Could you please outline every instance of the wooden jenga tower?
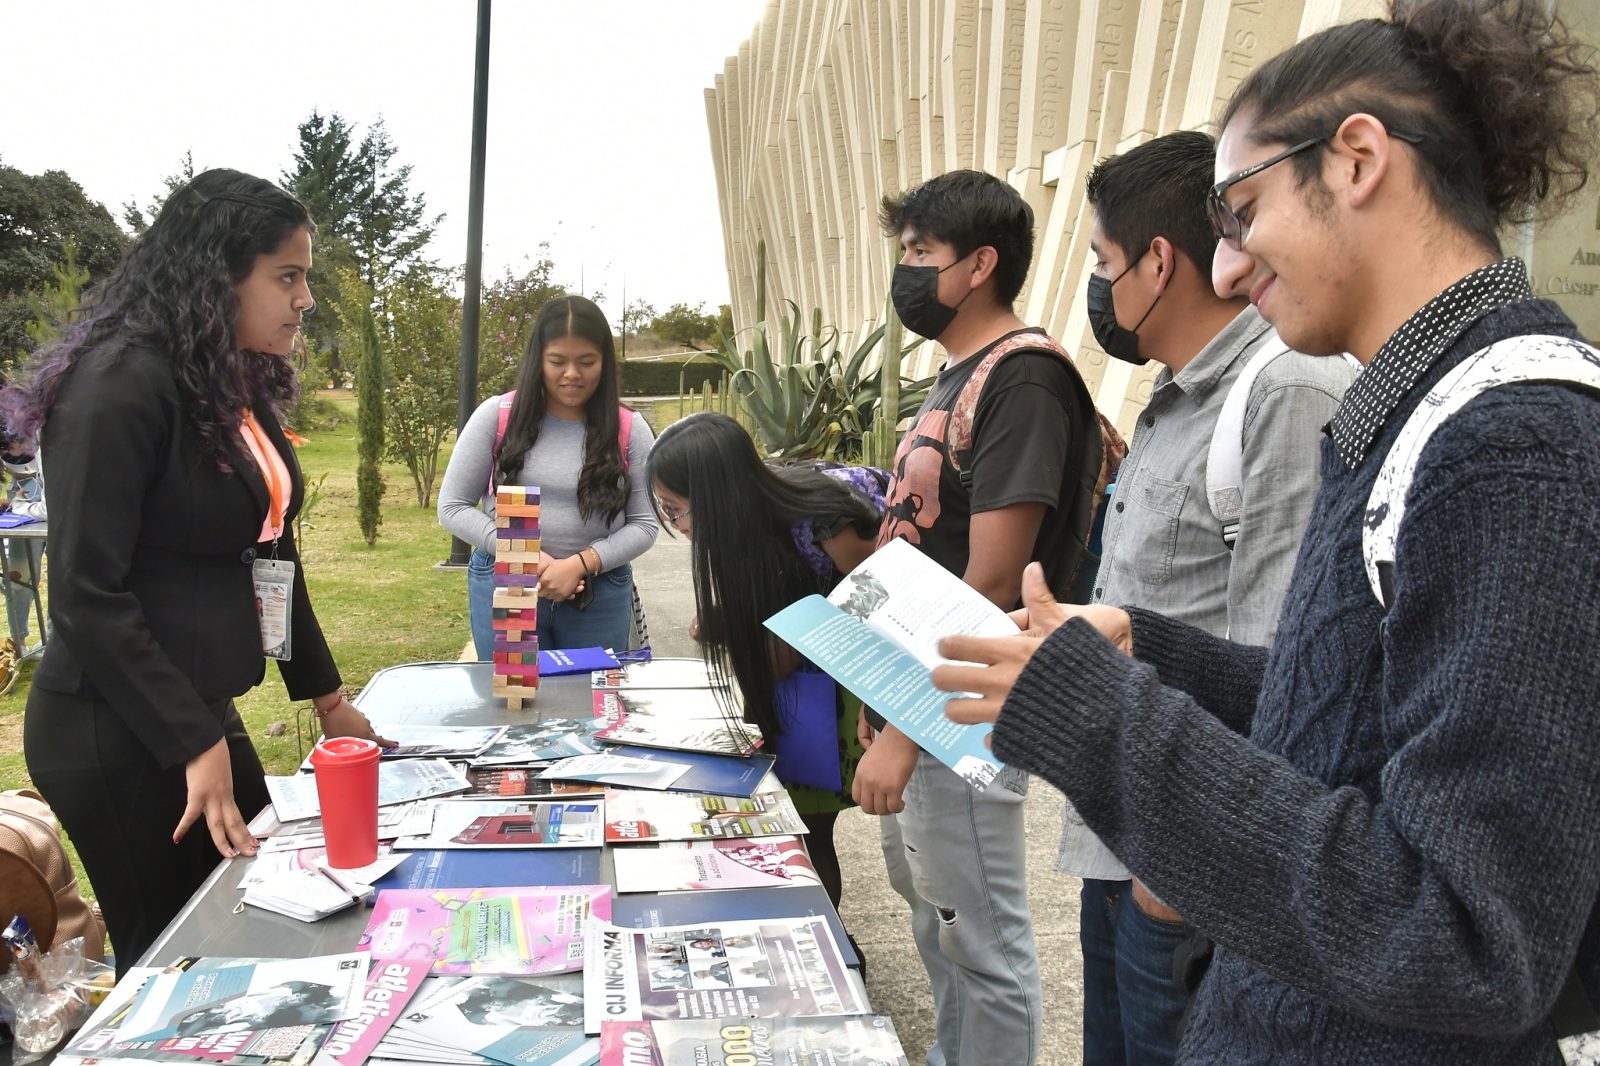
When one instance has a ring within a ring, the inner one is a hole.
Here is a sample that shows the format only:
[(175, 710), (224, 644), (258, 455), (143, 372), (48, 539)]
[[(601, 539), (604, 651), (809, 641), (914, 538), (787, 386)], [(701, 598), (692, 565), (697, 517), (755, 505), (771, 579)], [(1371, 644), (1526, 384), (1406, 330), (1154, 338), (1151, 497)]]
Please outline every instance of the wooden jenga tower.
[(539, 644), (536, 630), (538, 567), (540, 544), (538, 487), (502, 486), (496, 489), (496, 550), (492, 606), (494, 639), (492, 691), (497, 698), (504, 699), (510, 709), (522, 709), (524, 700), (531, 701), (537, 694), (539, 675)]

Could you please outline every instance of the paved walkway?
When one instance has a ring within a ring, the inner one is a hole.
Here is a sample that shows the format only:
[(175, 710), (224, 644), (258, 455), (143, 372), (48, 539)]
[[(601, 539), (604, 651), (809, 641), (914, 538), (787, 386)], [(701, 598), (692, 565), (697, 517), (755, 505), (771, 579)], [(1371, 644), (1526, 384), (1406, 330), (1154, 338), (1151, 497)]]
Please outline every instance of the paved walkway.
[[(908, 908), (888, 884), (881, 855), (876, 820), (852, 809), (839, 819), (836, 837), (846, 884), (841, 915), (867, 957), (869, 993), (875, 1009), (891, 1013), (911, 1061), (917, 1065), (933, 1038), (931, 998), (927, 979), (910, 937)], [(1028, 869), (1031, 902), (1042, 969), (1046, 1010), (1044, 1047), (1039, 1066), (1077, 1066), (1080, 1062), (1082, 964), (1077, 941), (1078, 882), (1051, 871), (1060, 824), (1061, 795), (1048, 785), (1035, 780), (1026, 806), (1028, 839), (1032, 848)], [(635, 563), (635, 576), (649, 618), (654, 651), (661, 655), (695, 655), (698, 651), (686, 635), (694, 607), (688, 543), (663, 532), (653, 549)], [(1000, 1062), (961, 1066), (1011, 1066)]]

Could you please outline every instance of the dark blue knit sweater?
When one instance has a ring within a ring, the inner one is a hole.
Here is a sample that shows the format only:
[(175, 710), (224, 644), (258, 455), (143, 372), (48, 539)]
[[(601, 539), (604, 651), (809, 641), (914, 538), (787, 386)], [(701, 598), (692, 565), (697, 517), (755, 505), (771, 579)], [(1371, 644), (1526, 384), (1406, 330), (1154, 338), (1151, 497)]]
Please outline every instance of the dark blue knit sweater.
[(1472, 402), (1440, 428), (1420, 458), (1396, 554), (1396, 602), (1386, 618), (1371, 593), (1361, 556), (1362, 515), (1379, 467), (1407, 415), (1444, 372), (1490, 341), (1530, 333), (1577, 334), (1553, 303), (1529, 300), (1504, 307), (1471, 326), (1402, 402), (1354, 471), (1323, 441), (1322, 484), (1270, 652), (1235, 645), (1156, 615), (1132, 610), (1136, 661), (1122, 656), (1083, 621), (1066, 624), (1040, 647), (1008, 698), (993, 735), (995, 755), (1055, 783), (1131, 871), (1220, 945), (1199, 995), (1181, 1059), (1209, 1063), (1560, 1063), (1547, 1016), (1575, 957), (1591, 991), (1600, 989), (1600, 654), (1600, 402), (1592, 394), (1548, 384), (1501, 386)]

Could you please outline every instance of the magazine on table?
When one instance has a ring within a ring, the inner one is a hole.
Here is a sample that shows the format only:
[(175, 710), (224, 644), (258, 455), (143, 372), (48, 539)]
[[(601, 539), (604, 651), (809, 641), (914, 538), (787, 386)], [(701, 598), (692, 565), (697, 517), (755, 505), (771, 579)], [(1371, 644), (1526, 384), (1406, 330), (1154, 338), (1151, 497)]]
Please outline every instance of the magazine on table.
[(820, 918), (793, 918), (634, 930), (599, 922), (589, 925), (584, 999), (588, 1032), (599, 1033), (601, 1022), (697, 1018), (832, 1016), (865, 1013), (869, 1008), (842, 960), (827, 921)]
[(604, 796), (604, 784), (576, 781), (558, 781), (538, 777), (539, 771), (548, 767), (541, 763), (524, 767), (488, 767), (467, 769), (466, 774), (472, 789), (461, 798), (538, 798), (569, 799)]
[(641, 929), (758, 919), (816, 917), (826, 920), (833, 931), (836, 945), (847, 966), (858, 967), (861, 962), (825, 889), (819, 885), (802, 885), (786, 888), (723, 889), (715, 892), (689, 891), (633, 893), (619, 894), (613, 898), (611, 921), (614, 926)]
[(741, 888), (780, 887), (821, 883), (802, 841), (792, 836), (755, 839), (727, 839), (666, 842), (614, 849), (612, 854), (618, 891), (626, 893)]
[(787, 1017), (603, 1022), (601, 1032), (600, 1066), (744, 1066), (754, 1063), (805, 1066), (910, 1066), (890, 1018), (886, 1015), (857, 1015), (842, 1017)]
[(602, 803), (595, 801), (442, 800), (429, 802), (406, 826), (407, 833), (395, 839), (396, 850), (472, 848), (526, 848), (595, 847), (602, 844)]
[[(378, 802), (380, 807), (393, 806), (428, 798), (467, 791), (470, 786), (465, 774), (445, 759), (429, 758), (380, 763), (378, 770)], [(268, 776), (266, 782), (277, 821), (285, 823), (320, 817), (320, 804), (314, 774), (295, 774), (287, 776)]]
[(601, 646), (587, 648), (549, 649), (539, 651), (539, 670), (541, 676), (549, 677), (601, 672), (620, 667), (621, 661)]
[[(317, 846), (302, 849), (259, 851), (257, 857), (249, 861), (238, 885), (240, 889), (250, 888), (294, 872), (318, 873), (332, 868), (327, 861), (325, 846)], [(368, 885), (405, 861), (406, 856), (392, 856), (389, 845), (379, 844), (377, 858), (366, 866), (338, 872), (341, 879)]]
[(738, 719), (737, 703), (722, 689), (631, 689), (618, 691), (597, 691), (593, 693), (594, 718), (604, 723), (594, 731), (595, 739), (610, 743), (745, 756), (753, 752), (763, 742), (759, 729)]
[(581, 969), (584, 957), (584, 931), (590, 920), (610, 918), (611, 888), (605, 884), (558, 887), (531, 887), (388, 890), (379, 892), (359, 946), (378, 957), (431, 961), (435, 974), (531, 974), (556, 973)]
[(759, 791), (776, 791), (783, 787), (770, 773), (775, 763), (774, 756), (759, 754), (741, 756), (620, 745), (608, 749), (609, 753), (635, 759), (661, 761), (690, 767), (671, 784), (673, 791), (749, 797)]
[(631, 663), (612, 669), (595, 670), (591, 675), (591, 687), (596, 690), (698, 688), (710, 688), (717, 684), (708, 664), (703, 659), (684, 657), (663, 657), (640, 663)]
[(760, 794), (748, 798), (607, 789), (605, 842), (617, 843), (784, 836), (806, 833), (806, 828), (786, 791)]
[(416, 996), (431, 968), (427, 962), (392, 959), (374, 959), (364, 988), (359, 1012), (352, 1018), (336, 1023), (312, 1062), (312, 1066), (359, 1066), (371, 1057), (375, 1048), (398, 1021), (408, 1005)]
[(447, 993), (409, 1010), (395, 1028), (391, 1049), (409, 1048), (424, 1055), (462, 1053), (515, 1066), (586, 1066), (598, 1057), (598, 1043), (584, 1033), (583, 988), (580, 974), (554, 974), (535, 977), (507, 976), (473, 976), (452, 984)]
[(518, 765), (595, 753), (601, 749), (591, 738), (597, 723), (592, 719), (552, 718), (537, 722), (509, 725), (497, 740), (469, 761), (475, 767)]
[(898, 538), (885, 545), (843, 579), (828, 597), (808, 596), (766, 620), (768, 628), (976, 788), (985, 788), (1002, 766), (984, 744), (989, 727), (955, 724), (943, 714), (949, 695), (932, 686), (931, 670), (946, 661), (936, 653), (938, 640), (953, 635), (1015, 636), (1019, 630), (1004, 612), (910, 544)]
[[(364, 952), (301, 959), (265, 960), (203, 969), (159, 970), (144, 976), (126, 1012), (115, 1016), (115, 1026), (84, 1027), (65, 1051), (68, 1056), (139, 1057), (170, 1054), (195, 1056), (195, 1038), (218, 1033), (251, 1034), (250, 1043), (261, 1030), (304, 1030), (297, 1035), (285, 1031), (270, 1039), (275, 1049), (302, 1045), (313, 1029), (351, 1019), (359, 1013), (371, 959)], [(250, 1053), (266, 1054), (264, 1047)]]
[(664, 790), (674, 788), (676, 782), (692, 769), (688, 763), (668, 760), (639, 759), (609, 752), (604, 754), (577, 756), (559, 761), (540, 772), (540, 777), (549, 780), (581, 779), (586, 781), (642, 789)]
[(378, 890), (396, 888), (415, 889), (464, 888), (486, 885), (521, 885), (552, 886), (596, 884), (602, 881), (602, 848), (580, 848), (502, 850), (425, 850), (410, 852), (404, 865), (373, 883)]

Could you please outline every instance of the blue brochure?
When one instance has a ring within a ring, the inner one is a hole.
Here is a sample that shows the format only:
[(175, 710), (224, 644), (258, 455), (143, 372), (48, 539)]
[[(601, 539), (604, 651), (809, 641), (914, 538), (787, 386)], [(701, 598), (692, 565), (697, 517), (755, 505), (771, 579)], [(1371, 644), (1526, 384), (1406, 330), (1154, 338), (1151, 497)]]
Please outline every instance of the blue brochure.
[(613, 894), (611, 923), (616, 926), (642, 929), (669, 926), (709, 924), (738, 920), (816, 916), (827, 920), (844, 961), (850, 967), (860, 966), (860, 960), (846, 934), (843, 924), (822, 886), (811, 885), (775, 888), (726, 889), (711, 891)]
[(528, 886), (590, 885), (603, 883), (601, 873), (601, 848), (552, 849), (421, 850), (413, 852), (407, 861), (373, 884), (378, 889), (417, 889)]
[(541, 676), (549, 677), (585, 673), (595, 670), (612, 669), (620, 665), (619, 660), (602, 647), (541, 650), (539, 654), (539, 668)]
[(1001, 767), (984, 742), (990, 727), (958, 724), (945, 717), (944, 708), (951, 696), (932, 686), (931, 669), (942, 661), (935, 650), (939, 639), (950, 635), (1015, 636), (1019, 630), (1003, 612), (908, 543), (897, 539), (876, 552), (843, 580), (828, 597), (808, 596), (766, 620), (765, 626), (977, 789), (985, 788)]
[(647, 760), (687, 764), (691, 769), (673, 782), (671, 791), (749, 798), (756, 792), (760, 783), (774, 764), (774, 756), (757, 754), (746, 757), (620, 745), (608, 748), (608, 754)]

